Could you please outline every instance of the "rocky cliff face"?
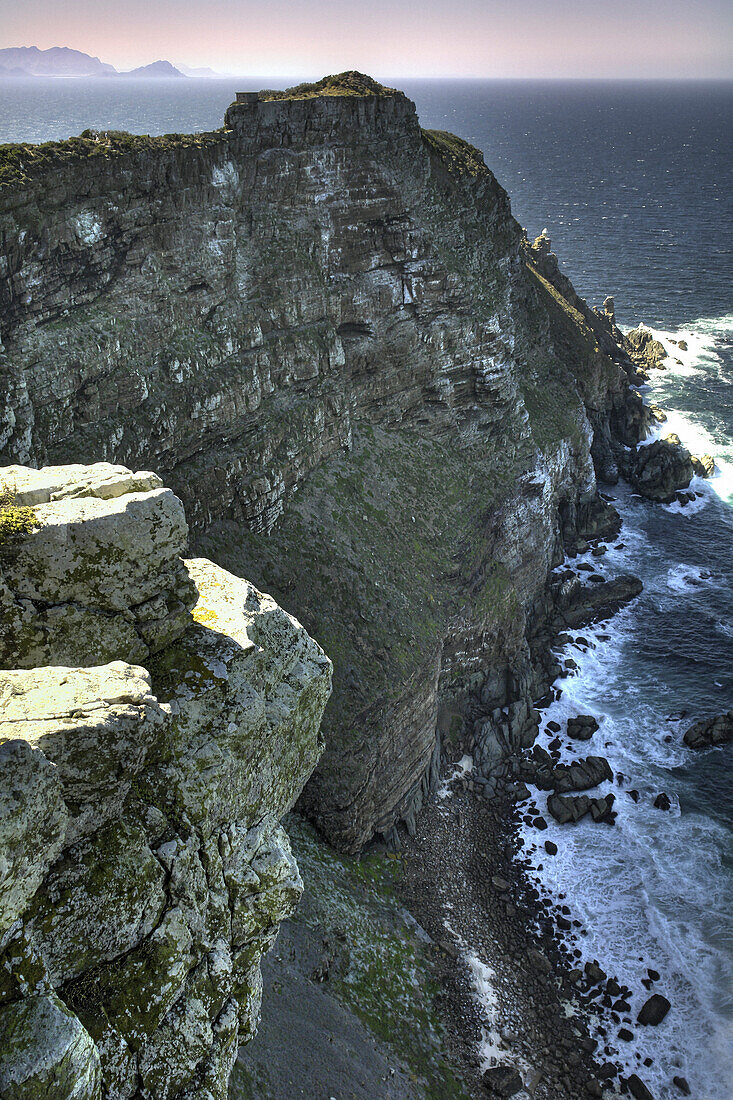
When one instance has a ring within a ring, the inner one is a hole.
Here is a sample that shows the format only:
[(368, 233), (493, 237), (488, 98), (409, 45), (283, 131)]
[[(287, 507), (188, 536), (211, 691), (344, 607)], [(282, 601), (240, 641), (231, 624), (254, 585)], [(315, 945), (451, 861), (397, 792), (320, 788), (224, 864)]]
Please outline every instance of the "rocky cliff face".
[[(327, 749), (301, 803), (333, 842), (349, 850), (413, 817), (437, 773), (440, 737), (460, 738), (497, 758), (533, 733), (532, 701), (539, 689), (536, 653), (549, 612), (548, 578), (567, 540), (598, 519), (594, 462), (609, 477), (618, 476), (615, 449), (643, 435), (644, 413), (610, 323), (588, 309), (563, 282), (547, 248), (529, 248), (502, 191), (477, 150), (448, 134), (421, 131), (411, 101), (354, 74), (286, 95), (251, 97), (230, 107), (224, 130), (198, 137), (154, 139), (94, 135), (45, 150), (9, 153), (0, 200), (3, 413), (0, 452), (7, 461), (30, 463), (110, 460), (157, 469), (185, 502), (195, 541), (212, 558), (263, 585), (316, 636), (335, 662), (335, 690), (323, 721)], [(171, 604), (124, 620), (130, 660), (177, 619), (187, 595), (176, 587)]]
[(303, 889), (280, 817), (292, 806), (324, 747), (318, 726), (330, 689), (331, 663), (300, 625), (252, 585), (204, 559), (181, 560), (188, 534), (182, 503), (154, 475), (100, 463), (91, 467), (0, 468), (0, 481), (16, 490), (16, 503), (32, 507), (38, 527), (0, 542), (0, 890), (0, 1094), (9, 1100), (49, 1097), (82, 1100), (225, 1100), (232, 1060), (257, 1027), (261, 991), (260, 962)]

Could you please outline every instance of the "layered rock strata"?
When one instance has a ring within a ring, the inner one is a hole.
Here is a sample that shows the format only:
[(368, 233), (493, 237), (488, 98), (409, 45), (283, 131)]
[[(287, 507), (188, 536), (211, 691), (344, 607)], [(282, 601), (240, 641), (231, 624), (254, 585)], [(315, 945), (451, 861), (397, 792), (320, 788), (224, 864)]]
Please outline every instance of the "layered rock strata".
[(35, 510), (38, 528), (0, 544), (2, 663), (0, 682), (0, 1094), (10, 1100), (52, 1097), (62, 1100), (224, 1100), (236, 1051), (256, 1029), (261, 992), (260, 962), (303, 889), (280, 817), (292, 806), (323, 748), (319, 724), (330, 689), (331, 663), (300, 625), (252, 585), (204, 559), (181, 560), (188, 534), (182, 504), (155, 476), (101, 463), (91, 467), (0, 468), (0, 480)]
[[(318, 639), (336, 663), (335, 689), (323, 723), (327, 749), (300, 805), (336, 845), (355, 851), (372, 835), (412, 821), (437, 775), (441, 738), (472, 739), (495, 761), (533, 737), (532, 701), (544, 690), (536, 666), (554, 610), (548, 581), (567, 543), (608, 523), (596, 490), (596, 472), (613, 482), (623, 450), (645, 436), (647, 416), (611, 312), (589, 310), (561, 274), (547, 244), (529, 245), (511, 214), (508, 198), (475, 149), (448, 133), (421, 130), (411, 101), (355, 73), (287, 93), (248, 95), (228, 109), (225, 128), (212, 134), (154, 139), (92, 134), (62, 145), (9, 153), (0, 196), (3, 419), (0, 424), (0, 452), (7, 461), (34, 463), (110, 460), (159, 470), (185, 503), (196, 543), (208, 556), (267, 587)], [(182, 589), (167, 613), (155, 611), (150, 629), (125, 617), (129, 652), (148, 647), (187, 602)], [(22, 597), (38, 608), (46, 597), (35, 589)]]

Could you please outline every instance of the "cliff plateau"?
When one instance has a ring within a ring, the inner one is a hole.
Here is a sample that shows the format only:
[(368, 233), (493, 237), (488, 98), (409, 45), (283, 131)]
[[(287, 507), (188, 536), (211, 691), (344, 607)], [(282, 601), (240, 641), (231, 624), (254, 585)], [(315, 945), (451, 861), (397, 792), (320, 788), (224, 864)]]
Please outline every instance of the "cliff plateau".
[(0, 1094), (8, 1100), (60, 1097), (78, 1100), (225, 1100), (236, 1051), (256, 1031), (262, 987), (260, 961), (303, 892), (299, 872), (279, 819), (292, 806), (323, 748), (319, 724), (330, 689), (331, 663), (300, 625), (252, 585), (204, 559), (182, 560), (188, 532), (182, 504), (156, 475), (101, 463), (90, 466), (0, 469), (0, 481), (14, 490), (15, 506), (30, 508), (36, 524), (0, 542), (0, 981)]
[[(351, 852), (404, 821), (408, 827), (437, 778), (442, 740), (470, 748), (482, 763), (501, 769), (506, 755), (535, 736), (533, 702), (546, 689), (547, 636), (556, 612), (552, 572), (576, 538), (612, 529), (616, 518), (597, 493), (596, 472), (612, 482), (624, 450), (644, 437), (647, 422), (632, 363), (610, 313), (590, 310), (563, 278), (544, 238), (531, 247), (511, 214), (509, 200), (475, 149), (450, 134), (420, 129), (413, 104), (403, 94), (354, 73), (283, 92), (246, 93), (230, 108), (220, 132), (157, 139), (91, 132), (59, 145), (5, 148), (0, 166), (0, 389), (0, 458), (29, 465), (105, 461), (158, 470), (186, 504), (194, 546), (222, 565), (269, 588), (335, 661), (334, 691), (323, 720), (326, 750), (299, 804), (334, 844)], [(177, 577), (169, 603), (124, 620), (129, 659), (141, 660), (157, 633), (173, 629), (186, 600)], [(43, 657), (45, 624), (28, 645)]]

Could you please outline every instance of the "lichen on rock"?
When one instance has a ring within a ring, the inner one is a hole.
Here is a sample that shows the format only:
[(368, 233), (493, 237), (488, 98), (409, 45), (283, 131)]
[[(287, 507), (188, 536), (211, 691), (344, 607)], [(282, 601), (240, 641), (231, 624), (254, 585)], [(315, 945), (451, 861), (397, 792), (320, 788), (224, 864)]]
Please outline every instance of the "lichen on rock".
[[(3, 611), (10, 626), (25, 622), (30, 642), (15, 652), (21, 663), (0, 672), (0, 1090), (13, 1100), (52, 1096), (61, 1100), (223, 1100), (237, 1048), (256, 1032), (261, 994), (259, 960), (300, 898), (302, 883), (279, 818), (291, 807), (322, 752), (321, 716), (330, 691), (331, 662), (297, 622), (253, 586), (204, 560), (182, 561), (188, 533), (181, 502), (154, 475), (99, 465), (10, 470), (21, 500), (42, 520), (19, 536), (12, 555), (2, 558)], [(73, 640), (55, 627), (48, 611), (57, 606), (78, 612)], [(122, 622), (131, 626), (147, 668), (129, 662)], [(21, 634), (3, 632), (2, 659), (7, 667)], [(109, 625), (100, 634), (95, 615)], [(66, 664), (72, 644), (76, 665)]]

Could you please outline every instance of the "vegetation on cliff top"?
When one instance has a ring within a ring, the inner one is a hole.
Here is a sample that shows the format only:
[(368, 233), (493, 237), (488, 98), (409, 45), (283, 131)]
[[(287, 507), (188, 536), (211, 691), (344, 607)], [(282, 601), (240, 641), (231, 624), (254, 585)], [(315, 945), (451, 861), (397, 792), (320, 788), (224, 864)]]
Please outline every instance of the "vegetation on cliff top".
[(46, 142), (36, 145), (28, 143), (0, 145), (0, 188), (26, 183), (51, 169), (62, 167), (73, 162), (86, 162), (90, 158), (113, 159), (128, 153), (145, 151), (158, 152), (181, 148), (202, 147), (216, 143), (221, 136), (219, 131), (193, 134), (137, 135), (122, 131), (98, 131), (87, 129), (80, 136), (57, 142)]
[(18, 536), (29, 533), (38, 526), (39, 522), (32, 508), (17, 505), (15, 490), (4, 484), (0, 484), (0, 546)]
[(468, 175), (475, 177), (489, 171), (485, 163), (483, 153), (478, 149), (459, 137), (447, 131), (422, 129), (423, 142), (430, 151), (438, 155), (450, 172), (461, 176)]
[(281, 91), (268, 89), (260, 92), (259, 97), (262, 101), (308, 99), (323, 96), (387, 96), (396, 94), (396, 89), (386, 87), (368, 76), (357, 71), (347, 71), (337, 74), (329, 75), (314, 83), (304, 83)]

